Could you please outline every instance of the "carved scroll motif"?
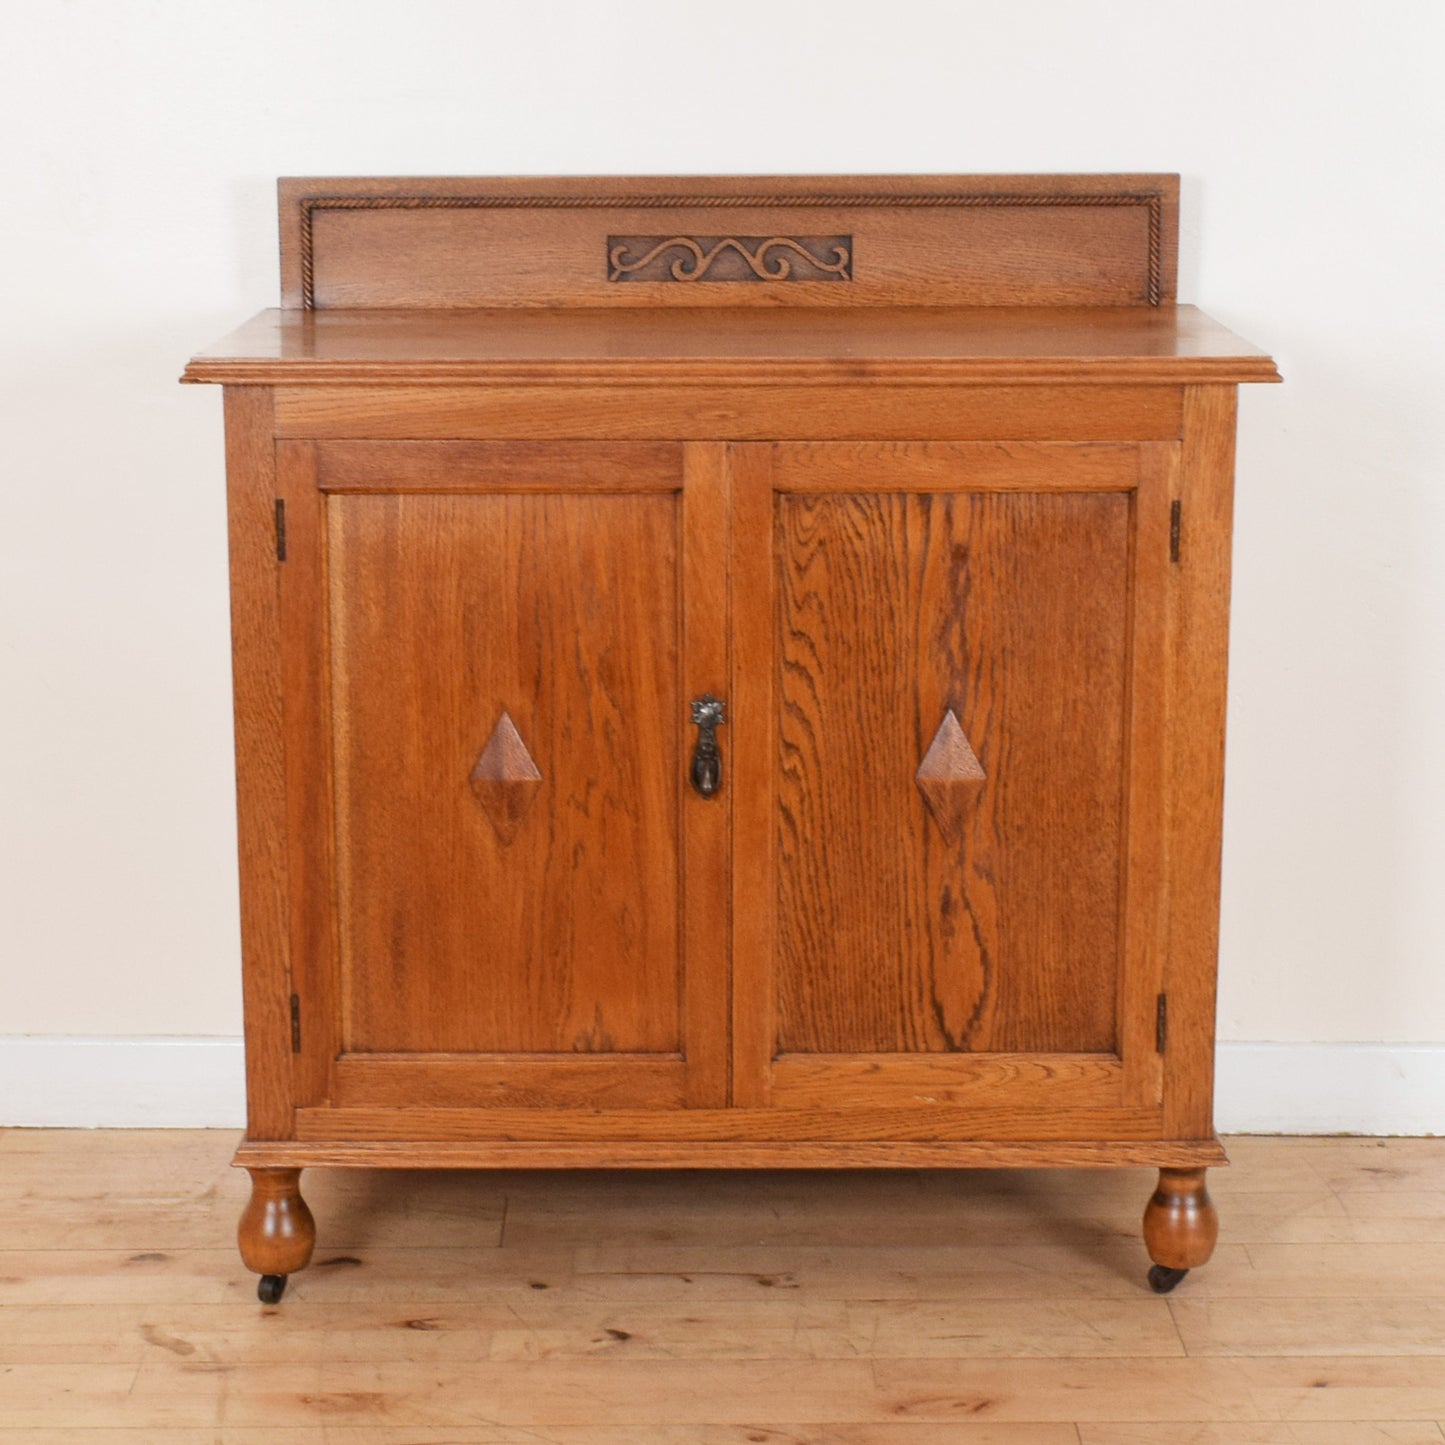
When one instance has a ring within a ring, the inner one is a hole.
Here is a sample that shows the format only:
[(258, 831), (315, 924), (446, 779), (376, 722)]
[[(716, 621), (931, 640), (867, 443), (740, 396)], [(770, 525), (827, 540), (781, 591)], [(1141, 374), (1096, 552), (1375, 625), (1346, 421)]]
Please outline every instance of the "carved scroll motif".
[(608, 236), (609, 281), (711, 281), (715, 282), (848, 281), (852, 280), (852, 235), (834, 236)]

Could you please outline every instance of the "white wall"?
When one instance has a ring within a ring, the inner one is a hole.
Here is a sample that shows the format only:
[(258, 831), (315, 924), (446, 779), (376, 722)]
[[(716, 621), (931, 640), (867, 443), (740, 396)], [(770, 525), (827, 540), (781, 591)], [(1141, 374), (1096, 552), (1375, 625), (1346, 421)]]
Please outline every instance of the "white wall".
[[(187, 354), (277, 296), (273, 183), (277, 174), (1179, 170), (1184, 175), (1181, 292), (1279, 356), (1287, 384), (1243, 395), (1220, 1034), (1244, 1042), (1445, 1044), (1445, 748), (1445, 358), (1442, 62), (1445, 10), (1436, 0), (1193, 0), (997, 0), (639, 5), (360, 0), (7, 0), (0, 97), (6, 160), (1, 228), (0, 665), (0, 1035), (233, 1036), (239, 1031), (219, 394), (173, 385)], [(94, 1091), (122, 1088), (106, 1064)], [(1385, 1103), (1363, 1125), (1398, 1122)]]

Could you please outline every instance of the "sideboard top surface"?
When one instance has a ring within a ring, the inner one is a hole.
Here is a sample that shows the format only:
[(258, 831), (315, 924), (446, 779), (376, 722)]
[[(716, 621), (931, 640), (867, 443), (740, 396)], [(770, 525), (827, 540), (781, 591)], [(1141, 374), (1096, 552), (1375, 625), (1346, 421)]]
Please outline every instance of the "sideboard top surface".
[(1190, 305), (1160, 307), (809, 308), (660, 310), (265, 310), (190, 361), (184, 380), (235, 384), (608, 383), (659, 384), (840, 383), (874, 379), (916, 384), (1050, 382), (1175, 384), (1280, 380), (1273, 360)]

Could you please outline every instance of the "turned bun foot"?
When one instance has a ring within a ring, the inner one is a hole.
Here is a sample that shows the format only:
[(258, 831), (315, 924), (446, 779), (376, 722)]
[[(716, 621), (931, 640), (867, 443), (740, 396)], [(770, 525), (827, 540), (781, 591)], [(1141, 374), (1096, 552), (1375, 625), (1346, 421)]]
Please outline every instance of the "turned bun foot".
[(238, 1241), (244, 1264), (262, 1277), (258, 1286), (258, 1298), (271, 1305), (280, 1300), (289, 1274), (304, 1268), (311, 1258), (316, 1233), (313, 1218), (299, 1190), (300, 1169), (251, 1168), (252, 1194), (239, 1222)]
[(1205, 1169), (1166, 1169), (1160, 1169), (1158, 1185), (1145, 1210), (1143, 1221), (1144, 1242), (1154, 1266), (1149, 1273), (1149, 1285), (1157, 1293), (1167, 1293), (1174, 1289), (1190, 1269), (1204, 1264), (1211, 1257), (1218, 1235), (1218, 1217), (1207, 1190)]

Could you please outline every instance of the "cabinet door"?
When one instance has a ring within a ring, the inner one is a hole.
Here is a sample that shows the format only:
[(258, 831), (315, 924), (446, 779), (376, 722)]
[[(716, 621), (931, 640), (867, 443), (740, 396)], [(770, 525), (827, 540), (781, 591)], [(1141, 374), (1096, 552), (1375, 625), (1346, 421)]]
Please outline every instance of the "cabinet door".
[(874, 1110), (885, 1129), (941, 1137), (1147, 1137), (1158, 1132), (1161, 1071), (1156, 1046), (1161, 947), (1162, 717), (1169, 539), (1168, 444), (815, 444), (734, 450), (735, 686), (735, 1100), (783, 1109)]
[[(726, 533), (721, 465), (687, 465), (680, 445), (291, 442), (279, 447), (287, 555), (281, 566), (292, 906), (300, 1104), (316, 1108), (663, 1108), (725, 1101), (726, 937), (709, 926), (709, 911), (726, 914), (725, 880), (718, 869), (682, 889), (688, 854), (726, 855), (723, 816), (686, 788), (690, 696), (725, 689), (724, 612), (706, 588), (722, 589), (724, 568), (703, 555)], [(339, 1115), (309, 1127), (341, 1128)]]

